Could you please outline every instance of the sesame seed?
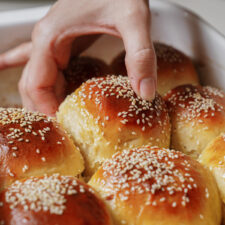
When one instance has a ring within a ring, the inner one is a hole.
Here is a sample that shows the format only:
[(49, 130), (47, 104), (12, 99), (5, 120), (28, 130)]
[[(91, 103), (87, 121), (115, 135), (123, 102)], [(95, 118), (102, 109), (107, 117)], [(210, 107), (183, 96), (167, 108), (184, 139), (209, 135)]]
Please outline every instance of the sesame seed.
[[(80, 87), (78, 92), (72, 96), (71, 103), (76, 105), (80, 104), (78, 100), (79, 99), (85, 103), (87, 96), (91, 96), (91, 101), (93, 101), (98, 109), (99, 107), (99, 113), (101, 112), (102, 104), (102, 99), (107, 98), (112, 98), (114, 102), (116, 97), (119, 105), (121, 99), (126, 99), (127, 104), (122, 104), (127, 107), (122, 106), (120, 111), (116, 112), (116, 117), (120, 119), (120, 123), (126, 125), (131, 123), (136, 122), (140, 129), (145, 130), (150, 126), (157, 124), (159, 127), (163, 127), (161, 120), (164, 115), (168, 115), (166, 119), (168, 124), (169, 120), (168, 113), (163, 100), (158, 94), (153, 101), (147, 101), (143, 99), (136, 95), (132, 88), (129, 80), (127, 77), (110, 75), (111, 76), (104, 77), (92, 78), (87, 81)], [(100, 121), (101, 118), (98, 116), (95, 120), (96, 125), (98, 120), (103, 127), (107, 124), (110, 116), (106, 115), (102, 117), (104, 121)], [(145, 124), (145, 128), (143, 128), (143, 124)]]
[(45, 157), (41, 157), (41, 160), (44, 162), (46, 162), (46, 158)]
[(157, 206), (157, 202), (155, 201), (153, 201), (152, 204), (153, 206)]
[(173, 201), (172, 206), (174, 209), (177, 205), (177, 203), (175, 202), (174, 203)]
[(204, 217), (201, 213), (199, 216), (200, 216), (200, 220), (201, 218), (203, 221)]
[[(180, 120), (186, 121), (184, 122), (187, 123), (196, 119), (197, 117), (197, 122), (204, 125), (203, 129), (205, 130), (209, 128), (204, 124), (204, 120), (205, 118), (214, 117), (216, 113), (221, 112), (219, 111), (224, 110), (222, 105), (214, 98), (212, 97), (219, 95), (222, 96), (222, 94), (220, 95), (221, 91), (217, 89), (214, 90), (215, 94), (212, 94), (214, 88), (206, 87), (197, 87), (190, 85), (183, 85), (183, 86), (175, 88), (173, 92), (171, 92), (169, 96), (168, 94), (169, 109), (171, 112), (175, 112), (177, 108), (177, 107), (188, 112), (189, 113), (181, 113), (177, 114)], [(195, 123), (193, 122), (192, 126), (194, 127)], [(181, 105), (185, 105), (185, 107), (181, 107)], [(197, 142), (197, 145), (199, 145), (199, 142)], [(179, 90), (182, 88), (181, 92)]]
[(13, 157), (17, 157), (17, 155), (14, 151), (12, 154)]
[(25, 166), (22, 168), (23, 173), (24, 173), (28, 170), (28, 166), (27, 165), (23, 165)]
[(38, 211), (50, 212), (50, 214), (62, 215), (66, 207), (66, 196), (85, 192), (85, 188), (76, 181), (75, 178), (64, 176), (60, 176), (57, 174), (50, 176), (45, 176), (42, 178), (33, 177), (28, 179), (24, 181), (17, 181), (12, 184), (7, 190), (5, 194), (5, 200), (9, 205), (11, 209), (17, 208), (18, 206), (22, 206), (25, 211), (29, 211), (40, 212)]
[[(177, 193), (181, 193), (181, 198), (177, 203), (177, 198), (175, 195), (176, 201), (172, 202), (171, 206), (176, 207), (179, 203), (184, 207), (190, 202), (190, 198), (186, 197), (193, 188), (195, 180), (190, 174), (185, 172), (184, 168), (189, 167), (190, 165), (189, 161), (185, 159), (185, 155), (183, 153), (173, 150), (161, 149), (154, 147), (145, 146), (139, 148), (121, 151), (123, 153), (116, 153), (112, 158), (105, 161), (102, 167), (104, 177), (114, 177), (111, 179), (107, 179), (107, 182), (102, 182), (104, 189), (108, 181), (110, 182), (109, 187), (113, 188), (114, 192), (118, 194), (123, 201), (128, 200), (130, 195), (137, 193), (140, 194), (147, 193), (152, 196), (158, 195), (159, 191), (166, 194), (158, 200), (149, 200), (148, 203), (155, 206), (167, 200), (168, 193), (173, 199), (173, 194)], [(178, 170), (180, 166), (184, 169)], [(127, 187), (129, 187), (129, 192), (127, 191)], [(152, 199), (152, 197), (148, 198)]]
[[(158, 61), (159, 60), (163, 60), (164, 62), (175, 63), (180, 63), (182, 62), (184, 57), (182, 53), (181, 53), (175, 49), (167, 45), (160, 43), (155, 43), (154, 46)], [(177, 73), (177, 70), (175, 69), (172, 71), (175, 73)]]

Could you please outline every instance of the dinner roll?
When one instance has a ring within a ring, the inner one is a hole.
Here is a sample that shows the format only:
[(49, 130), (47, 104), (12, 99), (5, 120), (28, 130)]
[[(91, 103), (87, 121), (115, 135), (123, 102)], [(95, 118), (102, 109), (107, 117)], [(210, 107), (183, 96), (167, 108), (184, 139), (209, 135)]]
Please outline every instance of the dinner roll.
[(114, 224), (119, 225), (125, 224), (130, 225), (154, 225), (158, 224), (163, 225), (220, 225), (221, 219), (221, 203), (215, 181), (209, 171), (202, 166), (201, 164), (180, 152), (156, 147), (143, 146), (139, 148), (126, 150), (121, 153), (117, 153), (110, 159), (106, 161), (94, 175), (88, 183), (97, 190), (105, 201), (112, 213)]
[(46, 174), (59, 173), (63, 175), (78, 175), (84, 170), (84, 164), (82, 156), (79, 150), (74, 145), (72, 141), (61, 127), (52, 119), (47, 118), (44, 114), (29, 112), (24, 109), (14, 108), (7, 108), (9, 109), (0, 108), (0, 190), (16, 180), (26, 178), (32, 176), (38, 176)]
[[(204, 149), (199, 158), (199, 161), (204, 165), (208, 167), (212, 172), (217, 182), (217, 184), (219, 188), (224, 205), (225, 205), (225, 134), (223, 133), (208, 144), (208, 146)], [(224, 216), (225, 218), (225, 213)]]
[[(160, 43), (154, 43), (155, 53), (156, 51), (157, 63), (157, 90), (159, 94), (164, 95), (168, 91), (177, 86), (183, 84), (191, 84), (195, 85), (199, 84), (199, 81), (197, 73), (194, 67), (193, 63), (190, 58), (178, 50), (170, 46)], [(127, 72), (124, 59), (125, 59), (125, 52), (123, 51), (112, 61), (111, 66), (115, 74), (127, 75)]]
[(15, 182), (0, 194), (1, 205), (0, 206), (0, 224), (9, 225), (112, 225), (110, 216), (102, 200), (99, 199), (91, 188), (73, 177), (65, 176), (61, 176), (54, 174), (55, 175), (40, 177), (34, 177), (24, 180)]
[(225, 97), (223, 92), (215, 88), (209, 87), (204, 87), (188, 85), (183, 85), (173, 89), (172, 91), (169, 91), (165, 98), (167, 101), (171, 117), (172, 128), (172, 132), (171, 143), (173, 149), (180, 150), (185, 153), (197, 158), (209, 142), (219, 135), (221, 132), (225, 131)]
[(117, 76), (108, 76), (106, 77), (90, 79), (65, 100), (60, 106), (57, 115), (58, 120), (72, 136), (75, 142), (81, 150), (86, 160), (86, 176), (92, 175), (100, 164), (106, 159), (111, 157), (114, 153), (128, 147), (134, 147), (148, 144), (153, 146), (168, 147), (170, 142), (170, 126), (169, 117), (166, 106), (162, 98), (157, 93), (155, 98), (152, 102), (144, 100), (137, 96), (133, 90), (127, 77)]
[(190, 58), (178, 50), (170, 46), (160, 43), (154, 43), (154, 46), (157, 58), (157, 66), (158, 82), (158, 86), (157, 90), (162, 96), (170, 90), (179, 85), (186, 84), (191, 84), (195, 85), (199, 84), (199, 81), (197, 73), (194, 67), (193, 63)]
[(222, 225), (225, 225), (225, 204), (223, 204), (223, 221)]
[(71, 93), (75, 90), (84, 82), (89, 79), (93, 77), (97, 77), (109, 74), (110, 70), (108, 66), (101, 60), (96, 58), (84, 56), (80, 56), (80, 57), (72, 57), (67, 67), (63, 72), (66, 80), (67, 81), (66, 94), (70, 94)]

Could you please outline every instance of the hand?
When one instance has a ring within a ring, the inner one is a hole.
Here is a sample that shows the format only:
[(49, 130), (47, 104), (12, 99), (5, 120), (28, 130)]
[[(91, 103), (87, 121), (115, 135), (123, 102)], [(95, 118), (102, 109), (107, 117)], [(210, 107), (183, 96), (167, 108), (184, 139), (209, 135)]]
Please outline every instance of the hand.
[[(16, 47), (4, 53), (0, 54), (0, 70), (1, 70), (13, 67), (24, 66), (28, 62), (31, 55), (32, 49), (32, 42), (25, 42), (27, 43), (23, 43)], [(75, 40), (72, 45), (71, 54), (72, 56), (76, 56), (78, 55), (85, 50), (97, 40), (100, 36), (101, 35), (87, 35), (89, 36), (80, 37)]]
[[(93, 1), (85, 0), (78, 1), (70, 0), (58, 0), (49, 12), (35, 27), (32, 36), (32, 42), (7, 53), (0, 58), (0, 67), (6, 67), (15, 64), (21, 64), (28, 61), (19, 84), (19, 89), (22, 97), (23, 103), (28, 109), (41, 111), (49, 115), (54, 115), (63, 96), (63, 92), (59, 88), (63, 86), (63, 77), (60, 72), (67, 64), (71, 54), (72, 45), (78, 41), (80, 36), (94, 34), (106, 33), (112, 35), (122, 38), (125, 46), (126, 54), (126, 65), (129, 77), (134, 91), (144, 99), (150, 99), (154, 97), (156, 86), (156, 61), (153, 46), (150, 37), (150, 13), (147, 0), (91, 0)], [(58, 99), (56, 95), (56, 86), (58, 87)], [(21, 55), (20, 61), (16, 56)]]

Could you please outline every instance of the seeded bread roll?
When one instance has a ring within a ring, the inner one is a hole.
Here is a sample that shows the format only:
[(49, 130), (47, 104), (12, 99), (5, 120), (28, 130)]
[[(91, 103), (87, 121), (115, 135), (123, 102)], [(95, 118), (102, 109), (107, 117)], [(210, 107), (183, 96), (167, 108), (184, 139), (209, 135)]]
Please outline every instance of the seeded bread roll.
[(209, 87), (197, 87), (190, 85), (181, 85), (183, 86), (176, 87), (165, 96), (165, 100), (167, 100), (169, 111), (171, 116), (172, 130), (171, 145), (173, 149), (179, 150), (196, 158), (197, 158), (210, 141), (217, 137), (221, 132), (225, 131), (225, 97), (223, 92), (215, 88)]
[(166, 106), (162, 98), (158, 94), (152, 102), (143, 100), (135, 94), (127, 77), (117, 76), (109, 76), (102, 78), (93, 78), (85, 83), (73, 94), (67, 97), (65, 101), (61, 105), (57, 114), (57, 119), (66, 129), (72, 136), (76, 144), (78, 145), (86, 160), (86, 167), (85, 165), (86, 176), (91, 176), (105, 159), (110, 158), (115, 152), (120, 151), (128, 147), (135, 147), (147, 144), (154, 146), (168, 147), (170, 142), (170, 126), (169, 117)]
[(26, 178), (32, 176), (41, 176), (45, 174), (59, 173), (63, 175), (71, 175), (75, 176), (80, 174), (84, 168), (84, 164), (82, 156), (77, 147), (75, 147), (72, 141), (61, 127), (53, 120), (48, 118), (42, 114), (29, 112), (23, 109), (10, 108), (8, 109), (0, 108), (0, 190), (16, 180)]
[(196, 71), (194, 67), (193, 63), (190, 58), (178, 50), (170, 46), (160, 43), (154, 43), (155, 50), (157, 57), (157, 66), (158, 82), (158, 86), (157, 91), (162, 95), (166, 94), (168, 91), (179, 85), (187, 84), (198, 85), (199, 83), (199, 79)]
[(1, 203), (0, 210), (0, 224), (9, 225), (66, 225), (112, 225), (110, 216), (105, 206), (103, 201), (99, 199), (91, 188), (73, 177), (54, 175), (36, 178), (38, 177), (30, 178), (26, 180), (15, 182), (0, 194), (0, 199)]
[[(154, 43), (154, 46), (157, 58), (157, 73), (158, 77), (157, 84), (157, 90), (159, 94), (163, 95), (173, 88), (179, 85), (186, 84), (191, 84), (195, 85), (199, 84), (199, 81), (197, 73), (194, 67), (193, 63), (190, 58), (185, 55), (181, 52), (174, 48), (164, 44), (160, 43)], [(115, 74), (127, 75), (127, 72), (124, 59), (125, 59), (125, 52), (121, 52), (113, 61), (111, 65), (112, 69)]]
[[(203, 151), (201, 155), (200, 156), (199, 161), (204, 165), (208, 167), (212, 172), (217, 182), (218, 187), (220, 191), (222, 200), (225, 207), (225, 134), (223, 133), (215, 139), (209, 143), (209, 145)], [(224, 214), (224, 219), (225, 217), (225, 212)]]
[(88, 183), (97, 190), (105, 201), (111, 211), (113, 219), (115, 225), (120, 225), (124, 224), (131, 225), (157, 225), (155, 224), (166, 225), (220, 225), (221, 221), (221, 203), (215, 182), (210, 172), (194, 160), (180, 152), (161, 148), (145, 146), (140, 148), (128, 150), (116, 154), (110, 159), (106, 161), (94, 175)]
[(225, 204), (223, 204), (223, 221), (222, 225), (225, 225)]
[(67, 94), (69, 94), (73, 92), (84, 82), (89, 79), (93, 77), (97, 77), (106, 75), (110, 73), (109, 65), (108, 67), (102, 60), (95, 58), (85, 56), (81, 56), (79, 57), (73, 57), (70, 61), (67, 68), (63, 71), (67, 84), (66, 90)]

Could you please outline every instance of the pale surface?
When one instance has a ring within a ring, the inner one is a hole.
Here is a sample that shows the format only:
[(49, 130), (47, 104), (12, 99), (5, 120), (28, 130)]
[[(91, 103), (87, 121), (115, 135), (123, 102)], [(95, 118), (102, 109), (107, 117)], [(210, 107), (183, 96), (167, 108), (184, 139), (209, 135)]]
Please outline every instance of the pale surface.
[[(224, 15), (225, 7), (225, 0), (162, 0), (165, 1), (170, 1), (179, 5), (184, 6), (199, 15), (207, 21), (212, 25), (219, 31), (225, 35), (225, 13)], [(10, 10), (17, 9), (28, 8), (46, 5), (55, 1), (51, 0), (21, 0), (19, 1), (5, 0), (0, 2), (0, 11)]]

